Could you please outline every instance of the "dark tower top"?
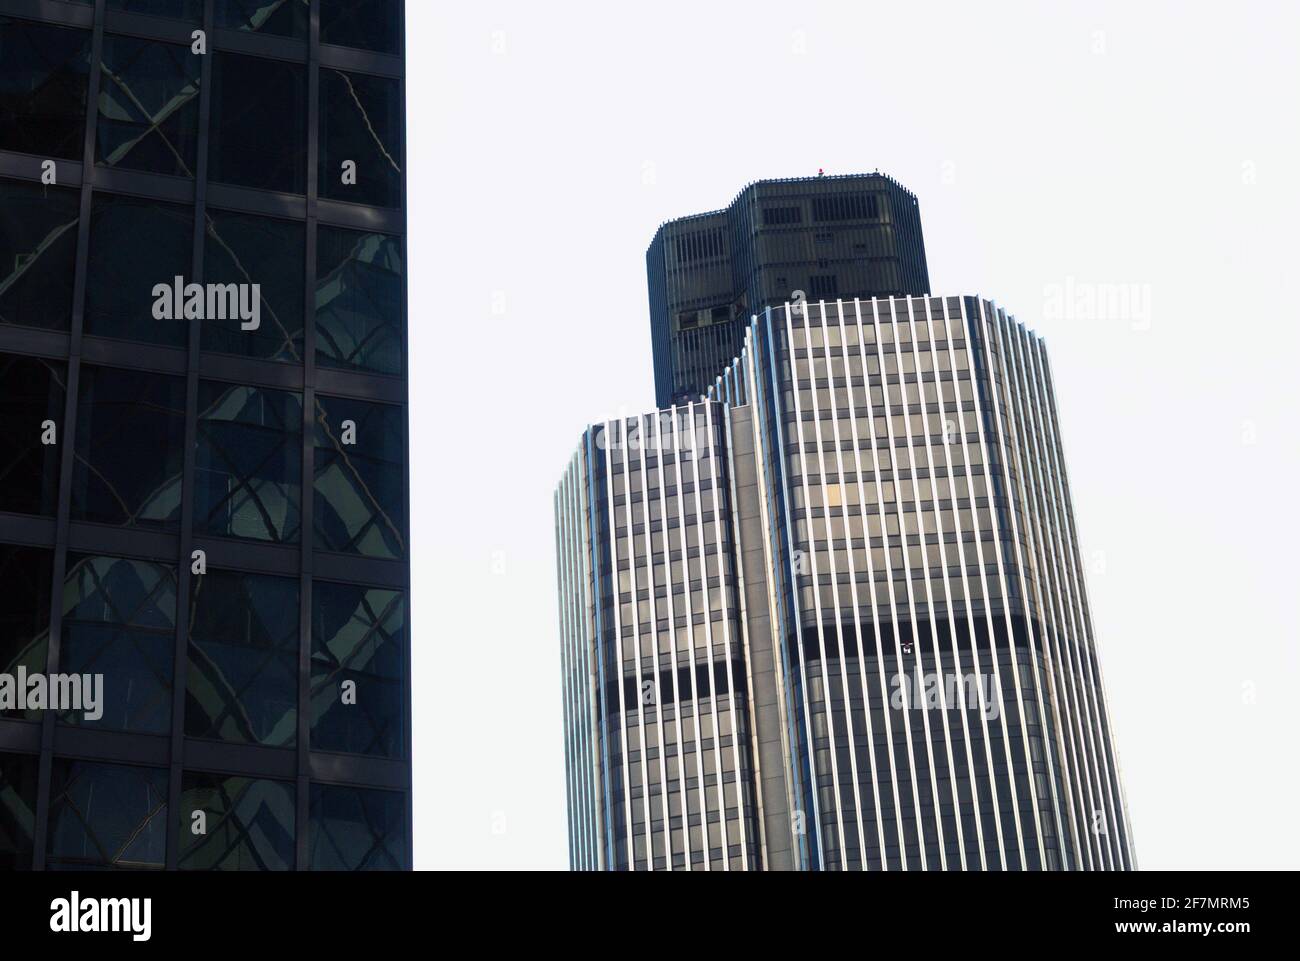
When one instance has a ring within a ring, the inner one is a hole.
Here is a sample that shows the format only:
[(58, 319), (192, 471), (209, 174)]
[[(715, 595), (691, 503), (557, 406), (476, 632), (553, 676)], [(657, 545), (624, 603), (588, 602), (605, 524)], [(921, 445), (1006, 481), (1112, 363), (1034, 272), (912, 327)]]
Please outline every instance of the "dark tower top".
[(929, 282), (917, 198), (887, 175), (877, 173), (758, 181), (745, 187), (726, 209), (671, 220), (660, 227), (646, 253), (657, 407), (666, 407), (684, 399), (698, 399), (739, 352), (742, 333), (753, 313), (796, 298), (802, 290), (807, 300), (928, 294)]

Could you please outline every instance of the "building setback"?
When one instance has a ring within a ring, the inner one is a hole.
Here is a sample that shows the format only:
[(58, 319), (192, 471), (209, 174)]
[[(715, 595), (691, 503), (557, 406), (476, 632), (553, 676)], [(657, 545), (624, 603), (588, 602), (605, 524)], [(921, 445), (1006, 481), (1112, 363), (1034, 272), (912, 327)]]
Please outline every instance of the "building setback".
[(750, 318), (767, 306), (803, 299), (925, 295), (930, 289), (918, 204), (915, 196), (889, 177), (878, 173), (758, 181), (744, 188), (726, 209), (672, 220), (659, 227), (646, 255), (657, 406), (663, 408), (701, 396), (738, 354)]
[(1120, 870), (1135, 865), (1095, 643), (1048, 360), (1042, 341), (994, 304), (974, 297), (893, 297), (786, 304), (753, 317), (738, 354), (701, 400), (588, 429), (556, 492), (563, 687), (571, 862), (575, 869)]
[[(0, 710), (0, 869), (409, 869), (411, 826), (403, 14), (402, 0), (89, 0), (51, 3), (0, 0), (0, 581), (0, 674), (103, 674), (103, 713)], [(240, 292), (258, 319), (237, 313), (155, 309), (156, 287), (176, 280)]]

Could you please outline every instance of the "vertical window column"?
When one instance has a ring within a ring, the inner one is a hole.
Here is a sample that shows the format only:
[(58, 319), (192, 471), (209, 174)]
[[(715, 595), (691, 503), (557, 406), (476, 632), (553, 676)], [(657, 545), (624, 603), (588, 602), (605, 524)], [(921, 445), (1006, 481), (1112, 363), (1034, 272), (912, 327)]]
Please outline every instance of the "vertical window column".
[[(82, 169), (76, 261), (83, 268), (76, 272), (73, 284), (72, 310), (65, 404), (61, 428), (63, 450), (69, 453), (61, 458), (53, 574), (56, 583), (60, 583), (66, 564), (74, 459), (70, 454), (76, 442), (76, 424), (87, 273), (84, 267), (88, 260), (91, 204), (94, 179), (95, 126), (82, 109), (79, 147)], [(55, 720), (53, 712), (46, 712), (42, 720), (33, 866), (37, 871), (45, 868), (48, 842), (53, 746)], [(99, 96), (100, 70), (89, 70), (90, 65), (102, 63), (104, 0), (94, 0), (94, 25), (92, 29), (85, 104), (96, 104)], [(52, 591), (49, 642), (46, 671), (52, 674), (59, 671), (62, 618), (62, 596)], [(69, 143), (69, 155), (75, 156), (75, 140)]]
[[(201, 347), (200, 320), (191, 320), (188, 325), (185, 395), (184, 449), (182, 467), (182, 495), (177, 576), (177, 606), (173, 661), (175, 674), (171, 716), (172, 720), (167, 790), (169, 808), (174, 814), (166, 821), (165, 856), (167, 870), (175, 870), (179, 863), (179, 835), (182, 821), (189, 817), (183, 805), (184, 739), (189, 720), (186, 714), (189, 685), (189, 647), (192, 581), (194, 566), (194, 531), (199, 403), (199, 355)], [(204, 281), (203, 242), (207, 220), (206, 203), (209, 156), (209, 129), (212, 112), (212, 52), (210, 44), (200, 66), (197, 141), (195, 149), (195, 198), (191, 255), (191, 280), (196, 283)], [(213, 0), (202, 0), (202, 22), (205, 35), (211, 39), (213, 24)]]

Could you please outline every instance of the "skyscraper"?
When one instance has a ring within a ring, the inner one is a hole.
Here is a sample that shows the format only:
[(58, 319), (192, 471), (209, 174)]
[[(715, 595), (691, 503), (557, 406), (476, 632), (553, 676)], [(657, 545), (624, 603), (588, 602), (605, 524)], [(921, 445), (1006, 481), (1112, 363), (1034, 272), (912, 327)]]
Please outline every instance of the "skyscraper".
[(1042, 341), (991, 302), (977, 297), (824, 299), (766, 308), (750, 321), (737, 356), (700, 400), (589, 428), (555, 492), (571, 866), (580, 869), (1131, 869), (1132, 845), (1088, 603), (1050, 369)]
[(11, 698), (0, 712), (0, 868), (408, 869), (411, 837), (403, 6), (401, 0), (0, 0), (0, 584), (0, 679), (103, 676), (98, 710), (50, 710)]
[(646, 254), (657, 406), (697, 399), (738, 353), (749, 319), (767, 306), (805, 299), (922, 295), (930, 290), (917, 198), (890, 177), (877, 173), (758, 181), (745, 187), (726, 209), (672, 220), (659, 228)]

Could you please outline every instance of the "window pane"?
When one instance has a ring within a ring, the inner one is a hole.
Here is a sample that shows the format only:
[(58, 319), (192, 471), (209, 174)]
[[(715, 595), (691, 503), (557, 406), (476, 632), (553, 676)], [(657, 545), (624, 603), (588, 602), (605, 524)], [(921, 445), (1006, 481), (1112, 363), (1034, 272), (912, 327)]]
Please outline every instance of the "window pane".
[(399, 238), (323, 226), (318, 229), (315, 318), (317, 339), (316, 360), (321, 366), (389, 374), (403, 374), (402, 252)]
[[(405, 755), (403, 684), (407, 639), (404, 596), (399, 592), (317, 581), (313, 593), (313, 619), (311, 747), (315, 750), (397, 757)], [(348, 682), (351, 702), (345, 703), (344, 685)]]
[(38, 759), (34, 756), (10, 754), (0, 754), (0, 871), (12, 871), (29, 870), (32, 866), (35, 813), (37, 789)]
[(308, 31), (309, 0), (216, 0), (215, 19), (217, 27), (257, 32), (273, 35), (306, 39)]
[(60, 672), (103, 675), (102, 717), (93, 721), (79, 711), (60, 714), (61, 723), (109, 730), (161, 734), (169, 732), (172, 699), (176, 602), (176, 578), (172, 568), (149, 562), (119, 558), (70, 554), (64, 586)]
[[(331, 68), (321, 68), (319, 191), (321, 197), (387, 207), (398, 207), (401, 201), (401, 159), (402, 100), (400, 82), (393, 79), (346, 73)], [(344, 184), (343, 165), (347, 160), (356, 163), (355, 184)]]
[(302, 194), (305, 190), (306, 160), (306, 68), (302, 65), (219, 52), (214, 60), (210, 163), (210, 176), (213, 181)]
[(240, 320), (207, 321), (201, 325), (203, 350), (301, 363), (303, 351), (305, 248), (304, 224), (214, 210), (208, 211), (205, 245), (205, 282), (219, 284), (259, 284), (261, 295), (259, 327), (252, 331), (242, 330)]
[(83, 156), (91, 39), (90, 30), (41, 25), (0, 15), (0, 63), (5, 67), (0, 73), (0, 149), (16, 151), (47, 157), (81, 160)]
[(104, 165), (193, 178), (196, 163), (201, 59), (187, 46), (116, 36), (104, 36), (96, 143), (96, 162)]
[(409, 870), (406, 855), (404, 796), (398, 793), (312, 783), (309, 804), (309, 831), (310, 863), (312, 870)]
[(56, 514), (66, 384), (65, 366), (59, 362), (0, 353), (0, 511), (49, 516)]
[(200, 20), (202, 13), (202, 0), (107, 0), (106, 5), (107, 9), (191, 20)]
[(52, 765), (48, 821), (47, 868), (52, 870), (123, 869), (162, 869), (165, 865), (168, 775), (167, 770), (55, 758)]
[(161, 320), (154, 318), (154, 287), (160, 284), (172, 285), (176, 276), (188, 278), (192, 274), (193, 214), (189, 207), (98, 193), (93, 197), (85, 311), (85, 331), (89, 334), (181, 347), (187, 343), (188, 323), (185, 319)]
[(317, 396), (315, 418), (315, 475), (314, 524), (316, 549), (384, 558), (405, 557), (405, 447), (401, 408), (342, 398)]
[[(21, 667), (29, 674), (44, 672), (46, 668), (54, 552), (50, 549), (0, 544), (0, 584), (6, 585), (0, 596), (0, 674), (15, 676)], [(40, 720), (41, 713), (34, 710), (0, 709), (0, 717)], [(3, 824), (0, 824), (0, 869), (3, 869)]]
[(74, 519), (121, 526), (149, 527), (176, 530), (179, 526), (185, 420), (185, 378), (111, 368), (83, 367), (81, 374), (71, 508)]
[(321, 42), (326, 43), (354, 47), (388, 53), (398, 53), (400, 44), (401, 32), (401, 0), (320, 0)]
[(191, 611), (185, 728), (187, 736), (288, 748), (296, 743), (299, 630), (299, 582), (288, 578), (231, 573), (208, 573), (192, 580)]
[(299, 537), (302, 464), (302, 403), (300, 395), (287, 392), (205, 382), (199, 388), (198, 442), (195, 485), (195, 533), (277, 542), (297, 542)]
[[(293, 869), (295, 862), (295, 792), (292, 784), (251, 778), (186, 772), (183, 778), (179, 816), (182, 844), (178, 867), (184, 870), (264, 871)], [(206, 835), (195, 835), (191, 829), (193, 813), (205, 812)]]
[(70, 325), (80, 198), (75, 190), (0, 180), (0, 324), (13, 324), (67, 331)]

